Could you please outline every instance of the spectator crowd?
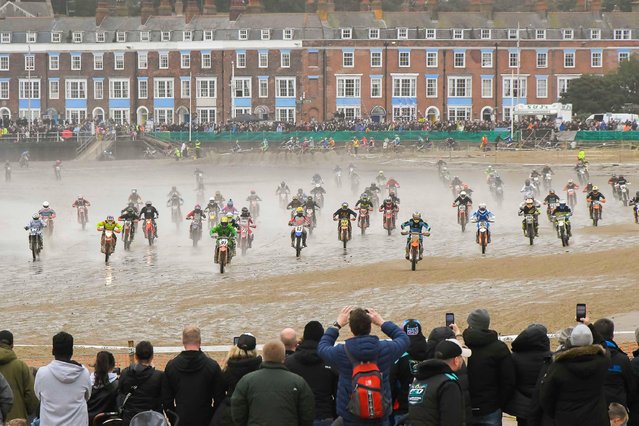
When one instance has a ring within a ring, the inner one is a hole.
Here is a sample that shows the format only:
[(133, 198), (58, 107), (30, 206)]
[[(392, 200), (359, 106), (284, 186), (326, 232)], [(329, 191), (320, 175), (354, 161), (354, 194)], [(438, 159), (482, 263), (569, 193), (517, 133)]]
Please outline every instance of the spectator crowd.
[[(160, 371), (153, 366), (154, 348), (149, 341), (140, 341), (135, 348), (135, 362), (120, 372), (110, 351), (99, 351), (92, 372), (73, 360), (74, 342), (72, 335), (62, 331), (52, 338), (54, 360), (34, 373), (13, 351), (14, 336), (9, 330), (0, 331), (0, 425), (81, 426), (97, 424), (116, 415), (124, 425), (135, 424), (142, 417), (154, 417), (185, 426), (248, 425), (285, 426), (400, 425), (424, 426), (501, 425), (504, 412), (516, 417), (519, 426), (602, 426), (639, 425), (639, 401), (638, 394), (639, 358), (630, 359), (615, 342), (613, 321), (603, 318), (591, 323), (588, 317), (561, 331), (558, 346), (553, 352), (545, 326), (533, 323), (523, 330), (508, 347), (491, 328), (490, 314), (484, 309), (476, 309), (467, 316), (467, 328), (463, 331), (455, 324), (432, 328), (427, 337), (419, 319), (408, 319), (400, 326), (383, 319), (376, 310), (346, 306), (340, 310), (334, 323), (326, 328), (316, 320), (306, 323), (300, 340), (293, 328), (283, 329), (278, 340), (266, 342), (258, 355), (256, 338), (248, 332), (236, 337), (221, 365), (201, 351), (201, 330), (191, 325), (184, 328), (182, 335), (183, 350)], [(353, 336), (338, 344), (339, 335), (347, 325)], [(387, 339), (372, 334), (373, 326), (378, 327)]]

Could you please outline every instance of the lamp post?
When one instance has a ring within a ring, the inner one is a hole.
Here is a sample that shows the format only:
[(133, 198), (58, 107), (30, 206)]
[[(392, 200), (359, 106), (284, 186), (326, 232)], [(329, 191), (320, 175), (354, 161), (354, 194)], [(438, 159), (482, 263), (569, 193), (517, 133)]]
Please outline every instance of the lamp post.
[(31, 48), (28, 44), (28, 49), (29, 67), (27, 68), (28, 74), (28, 84), (27, 82), (28, 89), (27, 93), (28, 109), (27, 115), (28, 125), (28, 132), (30, 138), (31, 136), (31, 123), (32, 119), (31, 108), (31, 98), (33, 93), (31, 79), (31, 67), (35, 65), (35, 58), (33, 58), (33, 62), (31, 64)]
[(189, 143), (193, 142), (192, 141), (192, 123), (193, 119), (192, 104), (192, 94), (193, 90), (192, 83), (192, 72), (190, 72), (189, 77)]

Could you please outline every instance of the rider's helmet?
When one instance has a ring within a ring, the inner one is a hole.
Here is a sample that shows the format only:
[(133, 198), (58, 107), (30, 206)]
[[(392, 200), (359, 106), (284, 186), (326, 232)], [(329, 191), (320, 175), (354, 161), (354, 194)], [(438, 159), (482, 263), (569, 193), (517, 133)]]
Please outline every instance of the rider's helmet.
[(220, 191), (216, 191), (215, 194), (217, 196), (221, 196), (221, 195)]
[(392, 199), (390, 198), (386, 198), (384, 201), (385, 204), (390, 204), (392, 203)]
[(412, 218), (414, 221), (418, 221), (421, 220), (421, 213), (419, 212), (414, 212), (412, 216)]
[(126, 212), (130, 214), (134, 213), (134, 211), (133, 207), (127, 207)]
[(525, 202), (527, 206), (532, 207), (534, 203), (534, 200), (531, 198), (526, 199), (526, 202)]
[(62, 164), (61, 163), (61, 160), (56, 160), (55, 164), (58, 165)]
[(215, 201), (214, 197), (210, 197), (209, 199), (209, 203), (214, 203)]
[(286, 185), (286, 184), (283, 180), (280, 184), (281, 187), (285, 187)]
[(392, 190), (389, 190), (389, 195), (395, 195), (396, 193), (394, 189), (390, 189)]
[(233, 207), (233, 200), (231, 199), (230, 198), (227, 202), (227, 206), (229, 207)]
[(298, 207), (296, 210), (297, 217), (298, 216), (303, 216), (304, 212), (304, 209), (302, 207)]
[(33, 214), (32, 217), (35, 220), (40, 219), (40, 217), (39, 212), (38, 214), (37, 212)]
[(137, 189), (132, 189), (131, 192), (132, 194), (136, 194), (137, 193)]
[(368, 197), (368, 194), (365, 192), (361, 194), (360, 197), (362, 199), (364, 199)]
[(459, 195), (459, 196), (463, 198), (467, 196), (467, 195), (465, 191), (461, 191)]
[(199, 210), (201, 209), (201, 205), (200, 204), (196, 204), (194, 207), (194, 210)]
[(468, 184), (464, 184), (463, 187), (463, 188), (467, 190), (469, 188)]
[(616, 173), (613, 173), (612, 176), (612, 178), (616, 178), (617, 177)]
[(625, 179), (623, 175), (619, 175), (618, 180), (620, 180)]
[(294, 200), (299, 200), (299, 197), (296, 195), (295, 195), (291, 198)]
[(569, 179), (568, 182), (568, 184), (573, 184), (574, 183), (573, 179)]
[(172, 191), (177, 191), (176, 186), (172, 186)]
[(346, 208), (347, 210), (349, 206), (347, 202), (342, 202), (341, 207), (341, 208), (345, 210)]
[(384, 173), (381, 169), (378, 174), (379, 176), (383, 176), (384, 174)]
[(225, 225), (229, 223), (229, 218), (226, 216), (222, 216), (220, 219), (220, 223)]
[(478, 210), (481, 212), (485, 212), (487, 208), (485, 203), (480, 203), (478, 206)]
[(456, 175), (452, 178), (454, 179), (458, 179), (460, 178)]
[(447, 171), (448, 170), (446, 166), (443, 166), (442, 169), (443, 171)]
[(530, 180), (528, 179), (525, 180), (525, 184), (526, 186), (530, 185)]
[(320, 182), (319, 184), (318, 182), (316, 185), (315, 183), (315, 188), (320, 188), (321, 186)]
[(593, 192), (598, 192), (599, 189), (598, 186), (593, 186), (592, 189)]
[(308, 196), (307, 199), (308, 202), (313, 201), (313, 197), (312, 196)]
[(555, 194), (555, 190), (554, 189), (550, 189), (549, 192), (549, 194)]
[(48, 208), (50, 204), (49, 203), (48, 201), (44, 201), (42, 205), (43, 205), (44, 208)]
[(536, 174), (537, 173), (536, 169), (533, 169), (531, 173), (532, 174)]
[(241, 211), (243, 215), (244, 214), (249, 213), (249, 211), (247, 207), (243, 207)]
[(150, 207), (152, 204), (152, 202), (150, 201), (146, 201), (145, 205), (148, 207)]
[(251, 190), (250, 193), (251, 195), (255, 195), (256, 193), (256, 191), (255, 190)]
[(77, 196), (78, 200), (82, 200), (84, 198), (83, 195), (80, 194)]
[(560, 206), (564, 207), (566, 204), (566, 200), (562, 199), (559, 202), (559, 206)]
[(110, 215), (108, 217), (107, 215), (105, 222), (112, 223), (116, 222), (115, 221), (114, 217)]

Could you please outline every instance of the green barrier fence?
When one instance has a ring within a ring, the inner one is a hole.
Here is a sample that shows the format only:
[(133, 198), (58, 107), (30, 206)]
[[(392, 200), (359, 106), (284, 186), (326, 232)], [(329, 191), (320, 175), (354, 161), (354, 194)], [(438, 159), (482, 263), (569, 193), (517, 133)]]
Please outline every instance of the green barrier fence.
[(634, 141), (639, 140), (639, 131), (578, 131), (575, 138), (576, 141), (617, 141), (632, 140)]

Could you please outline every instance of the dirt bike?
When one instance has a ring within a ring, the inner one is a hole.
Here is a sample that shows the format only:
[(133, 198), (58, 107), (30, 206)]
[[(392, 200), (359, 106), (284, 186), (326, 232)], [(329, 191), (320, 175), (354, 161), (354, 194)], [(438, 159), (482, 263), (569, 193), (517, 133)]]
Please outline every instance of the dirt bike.
[(289, 202), (288, 195), (286, 192), (280, 192), (278, 196), (280, 208), (286, 209), (286, 205), (287, 206)]
[(192, 241), (193, 247), (197, 247), (198, 242), (202, 237), (202, 219), (201, 215), (197, 214), (191, 219), (192, 221), (190, 225), (189, 234)]
[(81, 225), (82, 226), (82, 230), (85, 230), (87, 222), (88, 210), (86, 206), (77, 206), (77, 213), (78, 221)]
[(259, 216), (260, 210), (260, 206), (257, 200), (251, 200), (249, 205), (249, 209), (250, 213), (253, 218), (253, 220), (257, 220)]
[(461, 224), (461, 228), (462, 232), (465, 232), (466, 226), (468, 222), (468, 218), (467, 205), (463, 204), (459, 204), (457, 207), (457, 221), (460, 226)]
[(540, 189), (539, 178), (540, 177), (536, 176), (532, 178), (532, 184), (534, 187), (534, 194), (535, 196), (539, 196), (540, 194)]
[(387, 188), (387, 195), (390, 196), (390, 193), (393, 192), (394, 192), (395, 196), (399, 197), (398, 190), (399, 186), (393, 185), (388, 187)]
[(553, 220), (552, 212), (557, 208), (558, 204), (559, 203), (553, 202), (549, 203), (548, 202), (547, 213), (547, 217), (548, 219), (552, 224)]
[(179, 204), (172, 203), (171, 208), (171, 212), (172, 222), (176, 224), (176, 228), (179, 229), (180, 224), (182, 220), (181, 211)]
[(564, 215), (554, 217), (555, 221), (555, 225), (557, 233), (557, 237), (562, 240), (562, 246), (565, 247), (569, 245), (569, 240), (570, 236), (568, 232), (568, 228), (567, 217)]
[(387, 210), (389, 209), (385, 210), (384, 209), (383, 226), (385, 230), (387, 230), (388, 235), (390, 236), (392, 232), (393, 229), (395, 229), (395, 212), (392, 210)]
[(296, 257), (300, 257), (302, 249), (304, 248), (303, 245), (302, 238), (303, 240), (303, 234), (305, 230), (305, 226), (303, 225), (295, 225), (294, 230), (294, 247), (296, 251)]
[[(341, 240), (343, 244), (343, 248), (346, 249), (347, 247), (347, 243), (350, 239), (350, 235), (349, 237), (350, 231), (349, 232), (350, 224), (350, 220), (348, 219), (340, 219), (340, 231), (339, 236), (340, 242)], [(350, 219), (353, 220), (355, 219)]]
[(215, 263), (219, 264), (220, 269), (220, 273), (223, 274), (226, 266), (229, 262), (231, 257), (231, 250), (229, 246), (229, 242), (228, 238), (224, 237), (218, 237), (216, 241), (215, 258)]
[(314, 213), (314, 209), (308, 208), (306, 210), (306, 216), (308, 220), (309, 223), (308, 227), (308, 231), (309, 235), (312, 235), (313, 231), (316, 226), (316, 217)]
[(534, 245), (534, 239), (536, 235), (535, 226), (535, 219), (534, 215), (530, 214), (526, 214), (525, 216), (524, 223), (524, 235), (529, 239), (530, 245)]
[(552, 185), (552, 175), (549, 171), (548, 173), (545, 173), (544, 176), (543, 182), (545, 191), (549, 191)]
[(132, 236), (133, 224), (131, 220), (125, 220), (123, 225), (122, 234), (122, 238), (124, 246), (124, 250), (130, 250), (130, 248), (132, 240)]
[(246, 253), (250, 245), (250, 236), (251, 238), (248, 219), (242, 218), (240, 222), (239, 243), (242, 255), (246, 255)]
[(571, 188), (570, 187), (567, 191), (567, 200), (568, 204), (571, 209), (575, 206), (577, 201), (576, 197), (576, 193), (575, 189)]
[(482, 254), (485, 254), (487, 245), (490, 243), (490, 232), (488, 226), (488, 221), (479, 221), (477, 228), (477, 233), (476, 240), (478, 244), (479, 244), (481, 248)]
[(119, 233), (120, 229), (108, 230), (101, 227), (97, 231), (102, 231), (101, 244), (101, 251), (105, 256), (105, 262), (106, 264), (109, 260), (110, 255), (114, 252), (115, 248), (116, 240), (114, 236), (114, 232)]
[(61, 171), (61, 167), (59, 166), (55, 166), (54, 169), (55, 173), (55, 177), (57, 181), (61, 181), (62, 180)]
[(599, 222), (602, 218), (602, 213), (603, 207), (602, 202), (604, 201), (592, 200), (590, 206), (590, 215), (593, 222), (593, 226), (597, 227)]
[(341, 188), (342, 184), (341, 171), (337, 171), (339, 172), (335, 172), (335, 183), (338, 188)]
[(47, 236), (48, 237), (52, 237), (53, 232), (54, 228), (54, 216), (45, 216), (40, 219), (44, 222), (45, 226), (45, 232)]
[(495, 187), (495, 199), (497, 202), (499, 206), (501, 206), (503, 201), (503, 186), (500, 185)]
[(361, 235), (365, 235), (365, 230), (370, 226), (370, 222), (369, 209), (365, 208), (360, 208), (359, 210), (358, 227), (360, 227), (361, 231)]
[(42, 249), (42, 234), (41, 230), (37, 228), (32, 227), (27, 229), (29, 230), (29, 248), (32, 252), (33, 262), (38, 258), (40, 253)]
[(152, 219), (145, 219), (144, 229), (144, 233), (145, 237), (148, 241), (149, 246), (153, 245), (153, 242), (155, 238), (155, 231), (153, 221)]
[(209, 230), (217, 225), (218, 221), (218, 216), (216, 212), (214, 211), (210, 211), (208, 214), (208, 224)]
[(324, 204), (324, 196), (323, 194), (319, 192), (315, 192), (313, 195), (313, 199), (316, 204), (319, 205), (320, 208), (323, 208)]
[(453, 185), (455, 186), (451, 186), (452, 194), (453, 198), (459, 197), (458, 196), (462, 189), (462, 186), (460, 185)]
[(577, 168), (577, 174), (579, 182), (582, 185), (586, 185), (589, 180), (589, 173), (587, 168), (585, 167), (581, 167)]
[(624, 206), (628, 206), (629, 199), (628, 190), (626, 184), (622, 184), (619, 188), (620, 199), (622, 202)]
[(412, 232), (404, 231), (400, 234), (405, 235), (409, 235), (409, 240), (408, 244), (409, 248), (408, 253), (408, 259), (411, 264), (411, 270), (415, 272), (417, 263), (421, 260), (420, 257), (420, 253), (422, 250), (422, 244), (420, 240), (420, 236), (429, 236), (431, 233)]
[(5, 168), (5, 181), (10, 183), (11, 179), (12, 168), (9, 166)]

